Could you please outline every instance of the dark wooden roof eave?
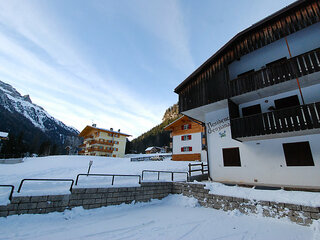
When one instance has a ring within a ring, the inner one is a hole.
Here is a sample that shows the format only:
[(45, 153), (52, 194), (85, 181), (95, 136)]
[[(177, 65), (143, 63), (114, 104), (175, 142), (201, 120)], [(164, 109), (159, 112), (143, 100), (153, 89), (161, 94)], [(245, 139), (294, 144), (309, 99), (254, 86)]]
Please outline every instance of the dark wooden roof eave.
[(307, 0), (299, 0), (285, 7), (274, 13), (254, 24), (248, 28), (242, 31), (237, 34), (230, 40), (224, 45), (214, 54), (201, 65), (190, 75), (174, 89), (174, 92), (178, 94), (181, 89), (195, 76), (200, 72), (210, 63), (214, 62), (215, 59), (221, 54), (237, 40), (243, 36), (251, 31), (253, 31), (265, 24), (269, 21), (273, 20), (281, 15), (293, 9), (304, 3), (309, 1)]

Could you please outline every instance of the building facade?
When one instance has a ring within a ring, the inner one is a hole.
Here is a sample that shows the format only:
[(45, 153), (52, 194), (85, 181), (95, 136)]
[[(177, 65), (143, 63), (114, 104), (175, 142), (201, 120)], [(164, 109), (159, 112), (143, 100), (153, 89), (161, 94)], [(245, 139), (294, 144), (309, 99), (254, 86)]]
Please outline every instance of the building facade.
[(203, 152), (205, 142), (204, 133), (204, 128), (201, 124), (191, 120), (186, 116), (181, 117), (164, 128), (164, 130), (172, 132), (170, 134), (171, 139), (170, 148), (172, 148), (172, 160), (177, 161), (199, 161), (203, 160), (207, 156)]
[(98, 128), (95, 125), (91, 126), (87, 126), (80, 132), (79, 136), (84, 138), (83, 144), (79, 146), (82, 149), (79, 151), (79, 155), (105, 156), (110, 157), (124, 157), (125, 153), (126, 142), (126, 138), (131, 135), (125, 134), (120, 132), (120, 130), (114, 132), (112, 128), (110, 130)]
[(235, 36), (177, 87), (174, 91), (179, 94), (179, 108), (182, 113), (206, 124), (208, 151), (209, 175), (215, 181), (230, 183), (320, 189), (320, 183), (320, 54), (320, 1), (297, 1), (246, 29)]

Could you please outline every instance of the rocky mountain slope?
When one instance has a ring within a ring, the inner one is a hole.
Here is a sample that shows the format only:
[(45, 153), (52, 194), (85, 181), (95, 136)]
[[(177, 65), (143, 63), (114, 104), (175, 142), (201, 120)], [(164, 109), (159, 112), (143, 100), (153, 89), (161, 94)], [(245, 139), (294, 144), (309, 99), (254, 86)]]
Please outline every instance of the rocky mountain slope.
[(152, 146), (157, 146), (161, 147), (168, 146), (169, 148), (170, 142), (170, 133), (164, 130), (163, 128), (180, 117), (179, 111), (178, 104), (174, 104), (174, 105), (168, 108), (165, 112), (162, 119), (162, 123), (154, 127), (128, 143), (128, 152), (137, 153), (144, 153), (146, 148)]
[(8, 132), (13, 136), (10, 138), (20, 138), (23, 144), (27, 148), (31, 148), (30, 151), (37, 152), (42, 144), (46, 141), (46, 145), (56, 145), (56, 150), (58, 153), (62, 153), (65, 145), (69, 144), (76, 139), (79, 132), (75, 129), (67, 126), (62, 122), (56, 119), (49, 114), (41, 107), (33, 103), (32, 102), (29, 95), (23, 96), (14, 88), (10, 85), (0, 81), (0, 131)]

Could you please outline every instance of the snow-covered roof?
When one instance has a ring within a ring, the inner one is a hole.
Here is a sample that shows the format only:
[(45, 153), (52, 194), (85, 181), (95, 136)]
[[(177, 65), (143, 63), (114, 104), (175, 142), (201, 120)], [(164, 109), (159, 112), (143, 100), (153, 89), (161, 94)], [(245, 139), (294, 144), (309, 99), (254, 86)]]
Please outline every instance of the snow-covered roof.
[(145, 149), (145, 151), (149, 151), (153, 149), (154, 148), (159, 149), (163, 149), (161, 147), (153, 146), (151, 147), (147, 147), (149, 148)]
[(151, 146), (153, 147), (147, 147), (149, 148), (145, 149), (145, 151), (149, 151), (153, 149), (154, 148), (156, 147)]
[(92, 129), (96, 129), (102, 131), (112, 133), (116, 133), (127, 137), (131, 136), (131, 135), (117, 131), (114, 131), (110, 129), (99, 128), (94, 126), (90, 126), (88, 125), (80, 132), (79, 136), (83, 136), (82, 137), (89, 133)]
[(7, 138), (8, 137), (8, 133), (6, 132), (0, 132), (0, 138)]

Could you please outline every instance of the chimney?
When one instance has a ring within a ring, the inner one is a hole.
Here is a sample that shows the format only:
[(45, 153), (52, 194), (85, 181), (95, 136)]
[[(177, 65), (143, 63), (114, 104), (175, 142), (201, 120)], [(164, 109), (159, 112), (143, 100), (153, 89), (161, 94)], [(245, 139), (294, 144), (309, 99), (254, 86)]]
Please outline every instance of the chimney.
[(113, 131), (113, 128), (110, 128), (110, 131)]
[(94, 123), (93, 122), (92, 127), (95, 127), (98, 126)]
[(119, 134), (120, 133), (120, 129), (118, 129)]

